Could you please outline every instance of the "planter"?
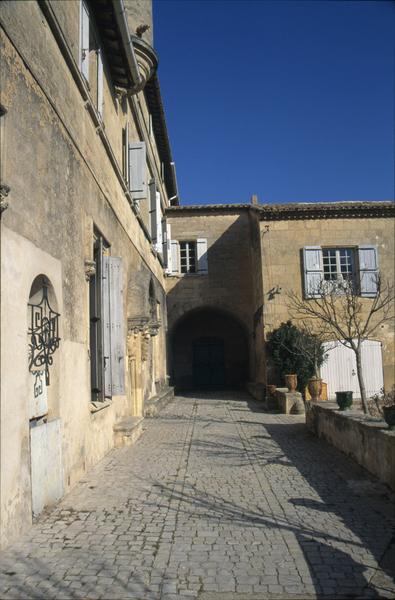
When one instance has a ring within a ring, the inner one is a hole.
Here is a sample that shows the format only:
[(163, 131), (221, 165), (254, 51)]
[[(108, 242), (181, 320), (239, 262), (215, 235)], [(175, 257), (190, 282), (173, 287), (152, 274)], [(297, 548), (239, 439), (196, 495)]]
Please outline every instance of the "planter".
[(388, 425), (389, 430), (395, 430), (395, 405), (391, 405), (393, 406), (389, 406), (383, 407), (383, 413), (384, 419)]
[(336, 400), (340, 410), (344, 410), (351, 407), (352, 406), (353, 398), (353, 392), (351, 391), (337, 391), (336, 394)]
[(276, 389), (276, 385), (271, 384), (267, 384), (269, 385), (266, 385), (266, 391), (268, 396), (275, 396)]
[(283, 377), (285, 378), (285, 384), (289, 391), (289, 392), (293, 392), (296, 391), (297, 383), (297, 375), (295, 374), (287, 374)]
[(319, 401), (321, 399), (322, 385), (322, 379), (320, 378), (311, 378), (308, 382), (308, 390), (311, 396), (312, 401), (315, 402)]

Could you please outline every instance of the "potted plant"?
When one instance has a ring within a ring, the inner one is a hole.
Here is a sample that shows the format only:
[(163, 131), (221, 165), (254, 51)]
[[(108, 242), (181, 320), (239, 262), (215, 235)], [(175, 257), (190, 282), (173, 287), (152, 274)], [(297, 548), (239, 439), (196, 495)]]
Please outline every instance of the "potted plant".
[(385, 392), (385, 388), (382, 388), (379, 394), (375, 394), (368, 402), (368, 410), (370, 415), (382, 418), (387, 423), (389, 430), (395, 430), (395, 384), (389, 392)]
[(339, 410), (343, 411), (352, 406), (353, 398), (353, 392), (351, 391), (337, 391), (335, 392), (336, 396), (336, 400), (339, 407)]
[(269, 334), (267, 346), (268, 352), (284, 379), (289, 390), (293, 391), (297, 388), (303, 392), (310, 379), (314, 380), (311, 385), (311, 391), (309, 390), (313, 399), (317, 400), (321, 392), (322, 382), (319, 376), (319, 368), (325, 360), (324, 350), (322, 345), (323, 339), (322, 335), (313, 331), (311, 327), (302, 322), (299, 328), (290, 321), (288, 321)]

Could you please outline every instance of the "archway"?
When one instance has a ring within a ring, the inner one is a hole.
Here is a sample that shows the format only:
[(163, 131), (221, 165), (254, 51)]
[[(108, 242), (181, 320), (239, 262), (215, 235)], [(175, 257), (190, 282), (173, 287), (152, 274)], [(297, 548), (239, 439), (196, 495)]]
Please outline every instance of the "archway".
[(174, 326), (171, 338), (172, 364), (172, 380), (177, 389), (226, 389), (243, 387), (248, 377), (248, 343), (247, 336), (244, 326), (233, 316), (223, 311), (212, 308), (204, 308), (191, 312), (181, 318)]

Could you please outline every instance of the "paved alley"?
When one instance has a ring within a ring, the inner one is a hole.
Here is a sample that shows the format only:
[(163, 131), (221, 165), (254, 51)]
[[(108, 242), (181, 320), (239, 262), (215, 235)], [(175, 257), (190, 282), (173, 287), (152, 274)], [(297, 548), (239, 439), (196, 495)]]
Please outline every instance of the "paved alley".
[(395, 565), (391, 542), (394, 522), (393, 505), (388, 490), (342, 454), (311, 435), (304, 426), (304, 417), (263, 413), (256, 403), (244, 394), (222, 393), (198, 397), (178, 397), (156, 418), (145, 420), (145, 432), (133, 447), (114, 450), (53, 510), (42, 516), (25, 537), (2, 553), (0, 564), (0, 599), (30, 598), (143, 599), (256, 600), (270, 598), (348, 598), (395, 597), (395, 586), (390, 571)]

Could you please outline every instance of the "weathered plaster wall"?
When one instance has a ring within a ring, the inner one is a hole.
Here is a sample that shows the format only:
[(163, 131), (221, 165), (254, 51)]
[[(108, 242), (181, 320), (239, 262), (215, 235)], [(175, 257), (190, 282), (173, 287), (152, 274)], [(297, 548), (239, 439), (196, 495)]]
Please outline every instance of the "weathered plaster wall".
[[(393, 282), (394, 274), (394, 246), (395, 234), (394, 221), (387, 218), (329, 219), (260, 221), (260, 233), (262, 249), (262, 261), (265, 334), (277, 327), (289, 318), (286, 293), (291, 290), (302, 296), (303, 290), (303, 266), (301, 253), (304, 246), (329, 246), (338, 247), (371, 244), (378, 246), (379, 268), (384, 278)], [(378, 329), (373, 338), (383, 342), (383, 362), (385, 386), (389, 389), (394, 382), (394, 323), (388, 322)], [(373, 300), (361, 297), (361, 302), (368, 307)], [(270, 291), (281, 287), (281, 292), (273, 295)]]
[[(63, 434), (62, 448), (65, 491), (77, 481), (85, 471), (113, 447), (113, 424), (135, 410), (131, 387), (134, 379), (129, 377), (126, 345), (127, 319), (148, 314), (148, 293), (150, 280), (154, 281), (162, 312), (166, 307), (162, 267), (128, 202), (120, 172), (113, 166), (93, 119), (40, 9), (36, 2), (3, 2), (1, 9), (2, 102), (7, 109), (2, 130), (7, 157), (3, 175), (5, 182), (10, 186), (9, 207), (2, 215), (2, 340), (2, 447), (1, 516), (3, 545), (31, 522), (28, 396), (31, 392), (27, 361), (27, 305), (30, 286), (35, 276), (41, 273), (49, 277), (54, 287), (61, 315), (61, 341), (56, 360), (60, 364), (58, 404)], [(112, 402), (98, 412), (92, 412), (90, 384), (89, 331), (89, 285), (85, 276), (85, 260), (92, 259), (94, 226), (109, 242), (111, 255), (123, 257), (123, 310), (126, 395), (112, 397)], [(114, 97), (110, 83), (106, 80), (104, 118), (105, 132), (121, 170), (122, 130), (127, 118), (142, 137), (145, 129), (136, 102), (121, 106)], [(148, 398), (166, 383), (166, 364), (164, 332), (160, 330), (156, 363), (138, 360), (135, 373), (141, 397)], [(60, 24), (74, 54), (78, 2), (54, 3)], [(157, 153), (151, 138), (147, 169), (158, 176)], [(154, 340), (148, 336), (148, 355), (153, 353)], [(166, 194), (159, 176), (158, 183), (166, 202)], [(139, 102), (146, 102), (142, 93)]]

